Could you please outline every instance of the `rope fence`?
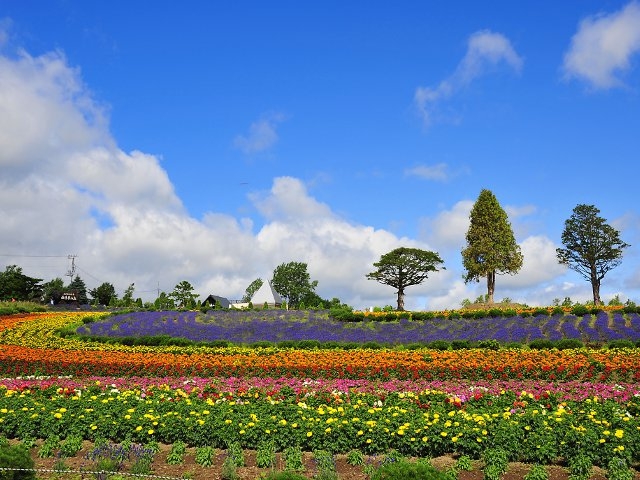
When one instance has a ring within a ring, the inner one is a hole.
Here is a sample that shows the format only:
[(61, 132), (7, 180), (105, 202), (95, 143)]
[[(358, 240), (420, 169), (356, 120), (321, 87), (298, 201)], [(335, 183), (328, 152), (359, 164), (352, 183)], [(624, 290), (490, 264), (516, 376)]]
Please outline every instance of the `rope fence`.
[(97, 480), (106, 480), (111, 476), (133, 477), (153, 479), (164, 480), (183, 480), (187, 477), (175, 477), (150, 474), (141, 474), (113, 471), (107, 471), (103, 470), (99, 471), (77, 470), (67, 469), (30, 469), (16, 468), (0, 467), (0, 472), (7, 471), (35, 472), (38, 473), (54, 473), (58, 475), (74, 474), (89, 475), (95, 475)]

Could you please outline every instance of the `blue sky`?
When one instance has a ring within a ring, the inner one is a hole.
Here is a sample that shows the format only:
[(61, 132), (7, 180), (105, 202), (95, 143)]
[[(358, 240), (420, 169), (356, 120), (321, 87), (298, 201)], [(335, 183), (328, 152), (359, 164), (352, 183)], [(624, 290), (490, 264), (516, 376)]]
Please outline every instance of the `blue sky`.
[(568, 296), (581, 302), (590, 298), (590, 285), (582, 277), (557, 264), (555, 257), (564, 223), (578, 203), (594, 204), (628, 244), (622, 264), (603, 279), (602, 296), (640, 301), (640, 218), (636, 199), (640, 133), (640, 1), (496, 2), (232, 2), (87, 2), (69, 0), (0, 3), (0, 256), (5, 265), (20, 264), (26, 273), (47, 280), (66, 274), (69, 254), (75, 254), (78, 272), (90, 289), (107, 280), (121, 293), (134, 282), (137, 296), (152, 300), (159, 290), (170, 292), (180, 280), (192, 282), (202, 299), (210, 293), (238, 299), (254, 277), (268, 278), (280, 262), (305, 261), (322, 297), (338, 297), (357, 308), (395, 303), (394, 289), (364, 279), (381, 255), (402, 244), (436, 251), (444, 258), (446, 270), (407, 290), (406, 308), (453, 308), (486, 292), (486, 284), (463, 284), (461, 257), (470, 209), (483, 187), (492, 191), (507, 213), (526, 260), (520, 274), (496, 279), (496, 297), (537, 305)]

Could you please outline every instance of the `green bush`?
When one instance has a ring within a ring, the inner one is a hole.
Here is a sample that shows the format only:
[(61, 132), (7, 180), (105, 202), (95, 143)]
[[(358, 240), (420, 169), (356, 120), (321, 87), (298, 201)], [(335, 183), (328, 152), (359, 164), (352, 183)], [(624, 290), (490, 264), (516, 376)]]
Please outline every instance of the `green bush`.
[(578, 305), (573, 306), (570, 311), (570, 313), (576, 316), (583, 316), (589, 314), (590, 314), (590, 309), (583, 305), (578, 304)]
[(272, 471), (267, 474), (263, 477), (260, 477), (266, 480), (308, 480), (308, 478), (298, 473), (290, 471)]
[(532, 313), (533, 316), (537, 316), (540, 315), (545, 316), (549, 316), (549, 312), (547, 308), (535, 308)]
[(0, 472), (0, 479), (5, 480), (32, 480), (36, 478), (34, 471), (28, 471), (34, 468), (34, 462), (30, 455), (29, 450), (23, 444), (19, 444), (12, 446), (4, 443), (0, 445), (0, 465), (6, 468), (23, 469), (14, 471), (10, 470)]
[(489, 339), (487, 340), (483, 340), (478, 342), (478, 347), (481, 348), (492, 350), (499, 350), (500, 348), (500, 344), (497, 340), (493, 339)]
[(636, 346), (633, 342), (633, 341), (626, 339), (619, 339), (617, 340), (612, 340), (607, 343), (607, 348), (610, 349), (616, 349), (633, 348)]
[(537, 350), (550, 349), (554, 348), (554, 344), (555, 343), (550, 340), (546, 339), (536, 339), (529, 342), (529, 348)]
[(445, 480), (449, 478), (448, 474), (439, 471), (429, 464), (425, 462), (411, 462), (405, 459), (398, 460), (400, 461), (387, 463), (375, 470), (371, 476), (371, 480)]
[(583, 348), (584, 346), (583, 342), (578, 339), (568, 338), (567, 339), (563, 339), (557, 342), (556, 346), (559, 350)]
[(435, 350), (440, 350), (442, 351), (447, 350), (451, 347), (450, 343), (444, 340), (436, 340), (429, 343), (428, 347)]
[(453, 340), (451, 343), (451, 347), (453, 350), (470, 349), (471, 347), (471, 342), (468, 340)]

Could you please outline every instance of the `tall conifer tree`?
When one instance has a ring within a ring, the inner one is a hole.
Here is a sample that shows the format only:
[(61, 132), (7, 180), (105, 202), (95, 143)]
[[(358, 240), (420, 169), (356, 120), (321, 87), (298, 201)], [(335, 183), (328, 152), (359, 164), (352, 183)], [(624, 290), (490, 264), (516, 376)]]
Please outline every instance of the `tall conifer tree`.
[(463, 265), (467, 273), (464, 277), (465, 283), (472, 281), (479, 281), (481, 277), (487, 279), (487, 303), (494, 303), (495, 282), (496, 274), (516, 274), (522, 266), (523, 258), (520, 248), (516, 241), (506, 213), (500, 205), (494, 194), (489, 190), (483, 188), (470, 213), (470, 226), (466, 235), (466, 248), (462, 250)]

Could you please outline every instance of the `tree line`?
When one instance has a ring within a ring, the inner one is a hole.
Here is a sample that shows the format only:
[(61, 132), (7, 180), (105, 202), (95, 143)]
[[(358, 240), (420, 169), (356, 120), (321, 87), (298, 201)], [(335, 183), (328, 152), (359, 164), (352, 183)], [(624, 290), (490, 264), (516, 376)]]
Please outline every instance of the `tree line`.
[[(470, 225), (466, 234), (466, 246), (461, 252), (463, 266), (466, 272), (463, 276), (465, 283), (486, 279), (487, 289), (485, 303), (494, 304), (496, 275), (516, 274), (524, 264), (520, 247), (516, 242), (508, 217), (491, 190), (483, 189), (470, 212)], [(571, 216), (566, 220), (561, 239), (564, 247), (555, 249), (558, 262), (577, 272), (591, 283), (594, 305), (601, 305), (600, 290), (601, 282), (606, 273), (620, 264), (623, 252), (629, 245), (620, 239), (620, 233), (599, 216), (600, 211), (593, 205), (579, 204), (574, 208)], [(429, 273), (438, 271), (443, 262), (437, 253), (413, 248), (401, 247), (381, 256), (378, 262), (374, 263), (375, 271), (367, 274), (366, 278), (397, 288), (397, 310), (404, 310), (404, 292), (407, 287), (420, 284), (426, 280)]]
[[(524, 263), (520, 247), (516, 242), (507, 214), (491, 191), (483, 188), (469, 215), (470, 225), (465, 237), (466, 247), (461, 251), (465, 283), (477, 282), (484, 278), (487, 286), (486, 303), (493, 304), (497, 275), (517, 274)], [(0, 301), (21, 300), (58, 304), (65, 292), (73, 292), (79, 304), (88, 304), (90, 295), (92, 304), (114, 307), (154, 307), (158, 309), (200, 307), (193, 286), (186, 280), (178, 283), (171, 293), (161, 292), (153, 304), (143, 305), (141, 298), (134, 299), (135, 284), (131, 283), (119, 299), (113, 284), (106, 282), (88, 291), (83, 280), (76, 275), (67, 286), (60, 277), (42, 284), (42, 280), (25, 275), (20, 267), (11, 264), (0, 275)], [(601, 305), (600, 290), (601, 282), (607, 273), (621, 263), (623, 251), (630, 246), (620, 239), (620, 233), (599, 215), (600, 211), (593, 205), (579, 204), (574, 208), (571, 216), (566, 220), (561, 239), (564, 247), (555, 249), (558, 262), (577, 272), (591, 283), (594, 305)], [(381, 256), (380, 260), (374, 263), (375, 271), (366, 274), (366, 278), (396, 288), (397, 310), (404, 310), (405, 289), (423, 283), (431, 273), (444, 269), (442, 258), (436, 252), (407, 247), (399, 247)], [(310, 279), (306, 263), (294, 261), (277, 265), (269, 282), (290, 308), (341, 306), (339, 298), (322, 299), (315, 291), (319, 281)], [(247, 288), (242, 300), (247, 304), (264, 283), (261, 278), (256, 278)]]

